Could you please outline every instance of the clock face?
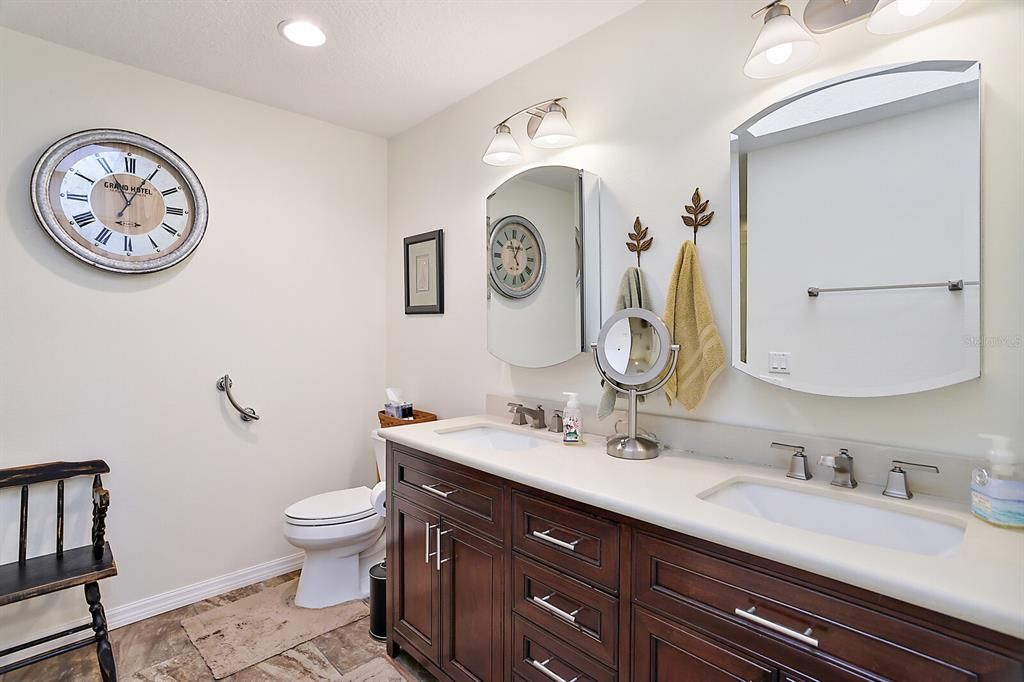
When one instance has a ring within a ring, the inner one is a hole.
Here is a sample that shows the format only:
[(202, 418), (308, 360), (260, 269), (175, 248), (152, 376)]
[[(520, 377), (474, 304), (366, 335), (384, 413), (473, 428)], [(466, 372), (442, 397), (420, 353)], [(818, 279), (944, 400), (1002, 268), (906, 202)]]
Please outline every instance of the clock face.
[(544, 272), (545, 256), (544, 244), (536, 227), (528, 220), (520, 216), (507, 216), (499, 221), (492, 230), (489, 248), (489, 271), (492, 284), (500, 293), (513, 298), (524, 298), (532, 294), (541, 284)]
[(33, 201), (39, 221), (58, 243), (77, 257), (98, 267), (118, 272), (149, 272), (166, 268), (181, 261), (197, 246), (205, 231), (207, 211), (205, 193), (191, 168), (171, 150), (146, 137), (125, 131), (97, 130), (74, 134), (56, 143), (41, 158), (33, 175)]

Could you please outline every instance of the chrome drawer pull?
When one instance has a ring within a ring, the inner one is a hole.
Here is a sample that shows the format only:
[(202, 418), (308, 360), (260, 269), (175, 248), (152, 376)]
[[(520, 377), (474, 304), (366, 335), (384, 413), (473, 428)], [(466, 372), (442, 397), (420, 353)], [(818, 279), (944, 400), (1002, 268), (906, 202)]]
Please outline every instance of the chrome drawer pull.
[(428, 520), (425, 524), (425, 551), (424, 560), (428, 565), (430, 562), (430, 557), (434, 556), (435, 553), (430, 552), (430, 531), (438, 526), (432, 525)]
[(812, 637), (813, 632), (813, 628), (808, 628), (802, 633), (775, 623), (755, 614), (756, 606), (753, 606), (746, 610), (738, 608), (734, 610), (735, 615), (779, 633), (787, 636), (814, 647), (818, 647), (819, 641)]
[(550, 597), (554, 596), (554, 592), (544, 597), (531, 596), (531, 600), (534, 604), (550, 613), (558, 618), (578, 627), (576, 620), (576, 615), (582, 609), (577, 609), (570, 613), (563, 610), (549, 603)]
[(442, 546), (442, 542), (441, 540), (442, 536), (451, 532), (451, 530), (441, 530), (440, 525), (436, 527), (436, 544), (437, 550), (434, 554), (436, 562), (436, 568), (439, 572), (443, 563), (450, 561), (451, 557), (444, 559), (441, 558)]
[(439, 482), (434, 484), (421, 484), (420, 487), (425, 490), (437, 496), (444, 498), (448, 498), (452, 493), (458, 492), (457, 488), (446, 492), (442, 491), (436, 489), (436, 486), (441, 485)]
[(558, 675), (546, 667), (546, 664), (550, 662), (550, 658), (542, 662), (531, 658), (527, 660), (532, 666), (554, 682), (577, 682), (580, 676), (576, 676), (570, 679), (572, 680), (567, 680)]
[(580, 541), (579, 539), (568, 542), (550, 536), (551, 529), (539, 532), (537, 531), (532, 531), (532, 536), (538, 539), (561, 548), (571, 551), (576, 551), (575, 547)]

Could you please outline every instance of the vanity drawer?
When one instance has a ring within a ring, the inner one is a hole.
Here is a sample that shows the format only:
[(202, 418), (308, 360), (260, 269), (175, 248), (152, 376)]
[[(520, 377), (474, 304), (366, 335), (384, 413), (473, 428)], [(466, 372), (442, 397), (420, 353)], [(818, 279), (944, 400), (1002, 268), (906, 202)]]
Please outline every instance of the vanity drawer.
[(513, 655), (512, 668), (516, 675), (530, 682), (550, 682), (559, 678), (566, 681), (573, 680), (577, 682), (615, 682), (616, 676), (613, 671), (592, 660), (569, 645), (560, 641), (545, 631), (517, 615), (513, 615)]
[(513, 492), (513, 542), (515, 548), (584, 580), (617, 592), (619, 585), (619, 524), (537, 498), (519, 492)]
[(635, 601), (685, 621), (688, 611), (697, 606), (760, 635), (785, 641), (793, 649), (837, 660), (888, 679), (942, 681), (947, 680), (1014, 679), (1006, 674), (1022, 674), (1018, 663), (962, 641), (838, 598), (688, 547), (638, 532), (634, 544)]
[(549, 631), (584, 653), (613, 668), (617, 664), (619, 600), (603, 592), (522, 557), (513, 556), (513, 608), (517, 613)]
[(396, 445), (391, 444), (394, 462), (392, 476), (393, 493), (406, 498), (436, 512), (457, 523), (480, 532), (500, 541), (504, 539), (504, 506), (503, 488), (500, 480), (491, 478), (488, 474), (469, 470), (461, 471), (458, 465), (445, 466), (417, 455)]

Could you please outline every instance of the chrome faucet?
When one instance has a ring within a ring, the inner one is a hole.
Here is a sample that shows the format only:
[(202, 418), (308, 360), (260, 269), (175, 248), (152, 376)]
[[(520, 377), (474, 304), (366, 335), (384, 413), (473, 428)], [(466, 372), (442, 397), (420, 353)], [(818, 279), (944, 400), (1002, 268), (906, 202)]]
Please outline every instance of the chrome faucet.
[(907, 482), (906, 473), (902, 467), (906, 466), (930, 470), (935, 473), (941, 473), (937, 466), (919, 464), (897, 460), (892, 460), (892, 468), (889, 472), (886, 485), (883, 491), (883, 495), (900, 499), (910, 499), (914, 496), (908, 487)]
[(818, 465), (825, 465), (834, 468), (834, 475), (830, 485), (841, 487), (850, 488), (856, 488), (858, 484), (854, 476), (853, 467), (853, 458), (846, 448), (841, 448), (838, 455), (829, 455), (821, 456), (818, 461)]
[(801, 480), (810, 480), (812, 476), (809, 469), (804, 446), (787, 444), (778, 442), (772, 442), (770, 447), (789, 451), (793, 453), (790, 460), (789, 470), (786, 476), (790, 478)]
[(543, 406), (538, 404), (535, 409), (522, 406), (515, 409), (522, 414), (525, 414), (530, 420), (530, 427), (536, 429), (543, 429), (547, 427), (545, 419), (545, 412)]

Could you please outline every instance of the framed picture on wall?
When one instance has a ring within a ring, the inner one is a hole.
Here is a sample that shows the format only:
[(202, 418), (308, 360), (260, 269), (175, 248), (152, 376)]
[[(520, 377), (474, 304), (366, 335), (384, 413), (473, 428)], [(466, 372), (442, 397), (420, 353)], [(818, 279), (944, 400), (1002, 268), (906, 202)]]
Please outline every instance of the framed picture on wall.
[(405, 314), (442, 314), (444, 310), (443, 230), (437, 230), (404, 238), (405, 289)]

